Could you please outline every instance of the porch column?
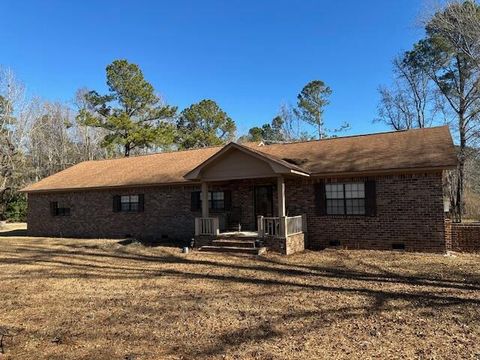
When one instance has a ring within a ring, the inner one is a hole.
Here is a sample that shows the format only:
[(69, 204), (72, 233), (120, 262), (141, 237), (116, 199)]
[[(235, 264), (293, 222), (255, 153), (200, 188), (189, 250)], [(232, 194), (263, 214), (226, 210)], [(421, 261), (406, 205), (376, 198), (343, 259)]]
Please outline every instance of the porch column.
[(285, 185), (284, 178), (282, 177), (278, 177), (277, 182), (277, 187), (278, 207), (278, 216), (280, 217), (284, 217), (286, 216), (285, 197)]
[(208, 186), (207, 182), (202, 182), (201, 185), (201, 189), (202, 209), (202, 218), (207, 218), (209, 215)]

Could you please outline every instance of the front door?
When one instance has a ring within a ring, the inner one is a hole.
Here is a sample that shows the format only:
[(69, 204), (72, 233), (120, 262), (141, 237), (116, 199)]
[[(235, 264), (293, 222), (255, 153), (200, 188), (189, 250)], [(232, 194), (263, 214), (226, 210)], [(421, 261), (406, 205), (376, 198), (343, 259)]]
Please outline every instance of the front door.
[(254, 193), (255, 197), (254, 201), (255, 215), (255, 219), (261, 215), (267, 217), (273, 216), (273, 186), (269, 185), (265, 185), (263, 186), (255, 186), (255, 190)]

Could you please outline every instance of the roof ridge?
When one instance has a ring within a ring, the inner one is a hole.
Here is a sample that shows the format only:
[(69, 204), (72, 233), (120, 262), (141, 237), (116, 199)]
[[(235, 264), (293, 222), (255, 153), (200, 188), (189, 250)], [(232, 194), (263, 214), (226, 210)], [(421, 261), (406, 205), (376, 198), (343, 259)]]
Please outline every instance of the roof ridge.
[(344, 136), (334, 137), (319, 139), (306, 140), (300, 141), (295, 141), (280, 143), (265, 144), (261, 147), (266, 146), (264, 147), (279, 145), (283, 145), (298, 144), (324, 141), (335, 140), (345, 139), (349, 138), (360, 137), (372, 136), (389, 134), (393, 133), (412, 132), (423, 131), (431, 129), (435, 129), (448, 127), (448, 125), (440, 125), (436, 126), (420, 128), (414, 128), (398, 130), (393, 130), (381, 132), (377, 132), (362, 134), (348, 135)]

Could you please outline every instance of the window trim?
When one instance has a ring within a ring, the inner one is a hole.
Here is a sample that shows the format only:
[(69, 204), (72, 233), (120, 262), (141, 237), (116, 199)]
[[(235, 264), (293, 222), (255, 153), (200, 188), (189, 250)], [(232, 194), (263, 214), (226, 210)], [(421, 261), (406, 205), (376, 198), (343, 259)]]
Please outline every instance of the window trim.
[[(325, 188), (325, 215), (330, 216), (367, 216), (368, 211), (367, 210), (367, 204), (366, 181), (349, 181), (351, 182), (346, 182), (328, 183), (324, 184)], [(346, 193), (346, 184), (363, 184), (364, 190), (363, 188), (364, 196), (360, 198), (347, 198)], [(363, 205), (363, 213), (347, 213), (347, 200), (363, 200), (364, 204)], [(343, 200), (343, 213), (337, 213), (333, 214), (328, 212), (328, 200)], [(328, 198), (328, 194), (327, 187), (329, 185), (342, 185), (343, 198)]]

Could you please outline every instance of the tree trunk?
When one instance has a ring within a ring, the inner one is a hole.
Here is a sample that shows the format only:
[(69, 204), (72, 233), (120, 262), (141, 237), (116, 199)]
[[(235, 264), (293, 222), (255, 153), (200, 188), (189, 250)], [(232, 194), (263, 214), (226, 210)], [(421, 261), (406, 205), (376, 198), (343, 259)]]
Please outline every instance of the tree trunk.
[(129, 157), (130, 153), (130, 148), (131, 148), (129, 143), (127, 143), (126, 145), (125, 143), (124, 154), (125, 157)]
[(461, 222), (463, 213), (464, 206), (463, 192), (464, 194), (464, 170), (466, 158), (466, 138), (463, 114), (459, 114), (459, 120), (460, 148), (458, 160), (458, 175), (456, 193), (456, 199), (454, 213), (455, 217), (454, 221)]
[(458, 120), (460, 147), (458, 162), (458, 174), (456, 194), (456, 200), (454, 213), (456, 222), (462, 222), (463, 209), (464, 175), (464, 169), (466, 157), (466, 134), (467, 130), (465, 118), (465, 115), (467, 111), (467, 103), (465, 97), (466, 92), (465, 89), (466, 82), (465, 81), (464, 64), (459, 56), (456, 57), (458, 72), (458, 87), (459, 93)]

